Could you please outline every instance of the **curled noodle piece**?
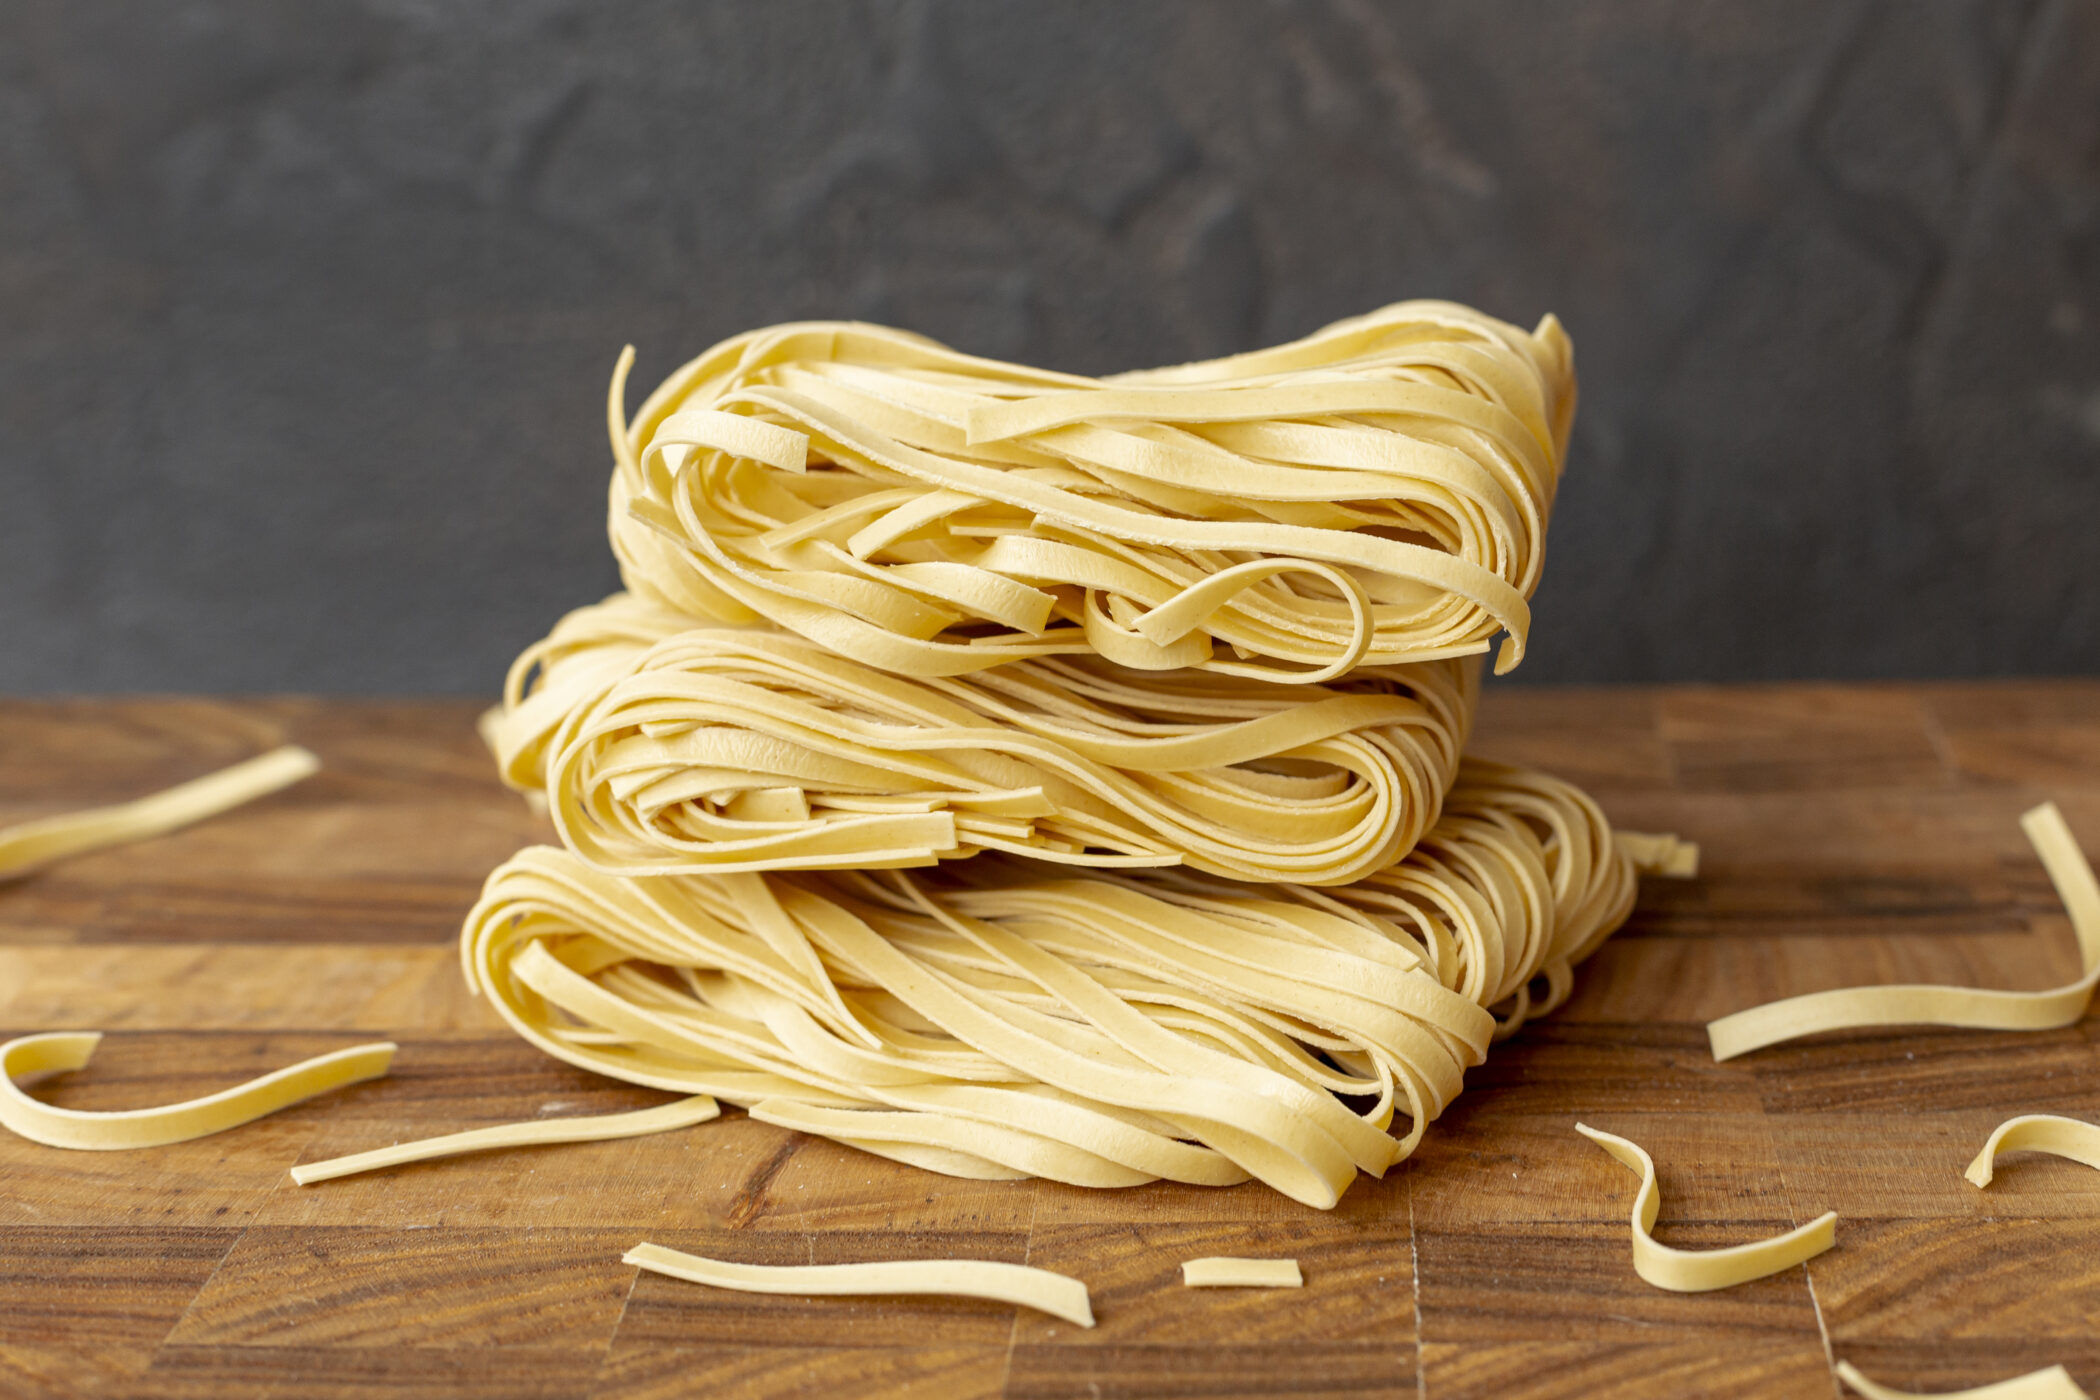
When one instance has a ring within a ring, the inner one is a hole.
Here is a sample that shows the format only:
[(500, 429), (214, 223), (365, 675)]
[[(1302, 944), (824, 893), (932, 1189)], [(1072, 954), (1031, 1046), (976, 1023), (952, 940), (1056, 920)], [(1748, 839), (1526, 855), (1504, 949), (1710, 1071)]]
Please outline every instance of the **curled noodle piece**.
[(99, 1032), (64, 1032), (26, 1036), (0, 1045), (0, 1123), (19, 1135), (48, 1146), (82, 1150), (129, 1150), (182, 1142), (233, 1128), (330, 1090), (385, 1075), (397, 1046), (389, 1042), (366, 1044), (315, 1057), (211, 1095), (162, 1107), (108, 1112), (58, 1108), (33, 1099), (14, 1083), (15, 1076), (75, 1070), (87, 1065), (102, 1037)]
[(1835, 1368), (1837, 1375), (1849, 1387), (1869, 1400), (2091, 1400), (2062, 1365), (2052, 1366), (2006, 1380), (1954, 1392), (1915, 1392), (1899, 1390), (1870, 1380), (1847, 1361), (1838, 1361)]
[(1997, 1126), (1965, 1171), (1965, 1177), (1979, 1188), (1988, 1186), (1993, 1178), (1996, 1155), (2008, 1151), (2039, 1151), (2069, 1159), (2100, 1169), (2100, 1125), (2056, 1115), (2019, 1115)]
[(64, 857), (166, 834), (292, 785), (318, 771), (321, 763), (308, 749), (287, 745), (197, 779), (125, 803), (52, 816), (0, 829), (0, 881), (18, 878)]
[(473, 1129), (298, 1166), (289, 1170), (294, 1183), (303, 1185), (416, 1162), (502, 1148), (611, 1140), (646, 1135), (695, 1125), (719, 1117), (719, 1106), (708, 1096), (700, 1095), (642, 1110), (620, 1114), (531, 1121)]
[(995, 1261), (969, 1260), (910, 1260), (819, 1266), (761, 1266), (710, 1259), (643, 1242), (627, 1252), (622, 1261), (647, 1270), (707, 1286), (754, 1293), (819, 1296), (877, 1296), (907, 1294), (976, 1297), (1028, 1307), (1087, 1328), (1095, 1326), (1087, 1286), (1079, 1280), (1042, 1269)]
[(2053, 801), (2026, 812), (2020, 822), (2065, 905), (2081, 950), (2084, 975), (2070, 984), (2042, 991), (2010, 991), (1935, 985), (1889, 985), (1835, 989), (1784, 999), (1722, 1017), (1707, 1025), (1714, 1056), (1719, 1061), (1785, 1041), (1823, 1032), (1893, 1025), (1935, 1025), (1994, 1030), (2045, 1030), (2074, 1024), (2084, 1015), (2100, 976), (2100, 884)]
[(1631, 1141), (1578, 1123), (1575, 1129), (1641, 1177), (1631, 1219), (1633, 1264), (1637, 1275), (1656, 1287), (1677, 1292), (1714, 1291), (1769, 1276), (1824, 1252), (1834, 1244), (1835, 1212), (1828, 1212), (1800, 1227), (1773, 1238), (1715, 1250), (1687, 1252), (1658, 1243), (1651, 1233), (1660, 1209), (1660, 1194), (1653, 1160), (1646, 1151)]

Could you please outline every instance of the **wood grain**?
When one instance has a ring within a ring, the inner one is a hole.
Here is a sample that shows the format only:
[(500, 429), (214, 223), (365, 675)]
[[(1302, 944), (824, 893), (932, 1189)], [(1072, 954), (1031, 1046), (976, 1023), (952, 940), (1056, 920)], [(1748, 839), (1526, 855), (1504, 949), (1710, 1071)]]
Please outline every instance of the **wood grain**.
[[(0, 821), (131, 796), (288, 740), (313, 746), (328, 766), (315, 780), (191, 831), (67, 864), (0, 890), (0, 1033), (83, 1027), (110, 1031), (93, 1066), (37, 1089), (69, 1107), (122, 1108), (207, 1092), (295, 1058), (383, 1034), (402, 1043), (394, 1073), (216, 1138), (131, 1154), (62, 1153), (0, 1135), (0, 1395), (181, 1397), (1156, 1396), (1834, 1396), (1833, 1354), (1895, 1384), (1952, 1389), (2058, 1361), (2100, 1390), (2100, 1172), (2044, 1157), (2010, 1161), (1987, 1193), (1959, 1178), (1990, 1126), (2020, 1110), (2100, 1118), (2100, 1023), (2033, 1035), (1891, 1030), (1828, 1036), (1715, 1065), (1701, 1022), (1772, 996), (1892, 978), (2046, 987), (2076, 966), (2068, 925), (2015, 823), (2026, 807), (2053, 796), (2090, 851), (2100, 850), (2100, 684), (1489, 691), (1477, 746), (1582, 780), (1624, 825), (1678, 831), (1705, 846), (1701, 881), (1647, 886), (1632, 923), (1585, 968), (1570, 1005), (1497, 1050), (1411, 1161), (1320, 1215), (1259, 1187), (1110, 1190), (942, 1179), (728, 1114), (685, 1134), (457, 1159), (297, 1189), (288, 1166), (480, 1123), (636, 1108), (669, 1097), (574, 1071), (523, 1045), (463, 990), (451, 945), (487, 868), (546, 830), (489, 776), (464, 703), (161, 699), (0, 703)], [(1092, 1332), (990, 1303), (936, 1299), (799, 1299), (712, 1292), (622, 1266), (619, 1253), (642, 1239), (758, 1263), (961, 1255), (1029, 1262), (1087, 1278), (1101, 1325)], [(1641, 1142), (1657, 1156), (1664, 1198), (1658, 1236), (1684, 1248), (1743, 1242), (1837, 1209), (1839, 1246), (1802, 1268), (1716, 1295), (1664, 1295), (1631, 1274), (1625, 1225), (1636, 1180), (1571, 1130), (1577, 1116)], [(1181, 1288), (1179, 1261), (1207, 1253), (1298, 1257), (1307, 1286), (1292, 1293)]]

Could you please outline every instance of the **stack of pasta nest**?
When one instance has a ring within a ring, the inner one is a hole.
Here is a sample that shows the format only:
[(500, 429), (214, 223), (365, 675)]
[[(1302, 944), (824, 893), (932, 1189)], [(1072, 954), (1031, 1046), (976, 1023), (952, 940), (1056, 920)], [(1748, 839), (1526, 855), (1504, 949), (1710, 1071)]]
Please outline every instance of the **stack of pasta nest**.
[(610, 391), (611, 535), (626, 591), (570, 614), (520, 657), (484, 730), (507, 782), (544, 804), (563, 846), (526, 849), (494, 873), (463, 934), (468, 976), (521, 1034), (560, 1059), (625, 1080), (743, 1104), (752, 1116), (951, 1175), (1107, 1185), (1260, 1181), (1318, 1208), (1405, 1157), (1496, 1039), (1568, 996), (1574, 967), (1628, 915), (1639, 866), (1664, 868), (1688, 854), (1667, 838), (1616, 836), (1589, 797), (1549, 775), (1465, 757), (1484, 652), (1503, 633), (1499, 670), (1520, 661), (1576, 399), (1571, 346), (1552, 317), (1530, 333), (1453, 304), (1413, 301), (1257, 353), (1098, 380), (973, 358), (909, 333), (844, 322), (780, 326), (727, 340), (674, 373), (627, 421), (624, 355)]

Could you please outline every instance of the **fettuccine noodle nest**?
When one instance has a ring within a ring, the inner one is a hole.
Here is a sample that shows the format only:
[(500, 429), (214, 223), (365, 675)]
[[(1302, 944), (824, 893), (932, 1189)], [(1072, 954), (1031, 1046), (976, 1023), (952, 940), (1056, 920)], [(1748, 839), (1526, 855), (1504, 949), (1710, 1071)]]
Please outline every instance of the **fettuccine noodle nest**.
[(1587, 796), (1546, 775), (1463, 759), (1489, 640), (1506, 632), (1499, 670), (1520, 660), (1575, 403), (1571, 347), (1551, 316), (1532, 333), (1449, 303), (1411, 301), (1252, 355), (1093, 380), (962, 355), (916, 335), (847, 322), (783, 325), (730, 339), (674, 372), (627, 421), (623, 354), (609, 395), (612, 542), (626, 591), (569, 615), (520, 657), (483, 729), (506, 781), (546, 808), (563, 845), (526, 850), (494, 873), (462, 936), (467, 975), (521, 1034), (559, 1058), (624, 1079), (747, 1106), (752, 1116), (948, 1173), (1103, 1185), (1258, 1180), (1316, 1207), (1407, 1156), (1493, 1040), (1566, 999), (1574, 965), (1628, 916), (1638, 867), (1687, 874), (1697, 851), (1668, 837), (1616, 836)]
[(1127, 1186), (1161, 1178), (1219, 1186), (1255, 1177), (1309, 1206), (1332, 1207), (1360, 1170), (1379, 1175), (1408, 1154), (1494, 1039), (1566, 997), (1573, 967), (1628, 915), (1636, 868), (1588, 797), (1545, 774), (1468, 761), (1435, 828), (1400, 862), (1350, 887), (1252, 886), (1180, 870), (1058, 872), (993, 854), (928, 872), (695, 874), (633, 879), (598, 872), (562, 849), (528, 848), (493, 874), (462, 935), (467, 976), (520, 1034), (557, 1058), (619, 1079), (747, 1105), (752, 1116), (948, 1174), (992, 1179), (1033, 1175), (1086, 1186)]
[(680, 632), (642, 650), (643, 634), (664, 616), (620, 598), (573, 615), (529, 656), (559, 707), (536, 706), (517, 670), (504, 710), (488, 721), (509, 782), (546, 795), (563, 844), (600, 870), (624, 874), (916, 866), (992, 850), (1093, 867), (1176, 865), (1243, 880), (1346, 884), (1389, 867), (1435, 820), (1472, 720), (1478, 669), (1469, 659), (1363, 669), (1329, 686), (1290, 686), (1194, 672), (1144, 672), (1087, 657), (1036, 659), (962, 677), (904, 678), (842, 659), (791, 633), (720, 626)]
[(1027, 658), (1086, 653), (1145, 670), (1186, 668), (1288, 682), (1325, 682), (1360, 667), (1479, 654), (1498, 631), (1510, 634), (1497, 669), (1519, 662), (1576, 400), (1571, 344), (1550, 315), (1531, 333), (1449, 302), (1403, 302), (1269, 350), (1099, 380), (962, 355), (923, 337), (865, 324), (822, 322), (777, 326), (725, 340), (669, 376), (628, 425), (621, 416), (630, 354), (622, 357), (607, 407), (617, 468), (611, 490), (611, 539), (630, 592), (691, 616), (736, 622), (765, 619), (869, 667), (919, 676), (960, 675)]

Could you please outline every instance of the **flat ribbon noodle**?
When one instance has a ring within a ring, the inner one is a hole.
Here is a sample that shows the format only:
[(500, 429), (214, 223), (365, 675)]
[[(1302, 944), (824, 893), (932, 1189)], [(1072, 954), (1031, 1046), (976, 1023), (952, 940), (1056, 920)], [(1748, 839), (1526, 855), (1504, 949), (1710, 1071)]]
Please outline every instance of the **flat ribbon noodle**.
[(613, 1140), (674, 1130), (709, 1121), (719, 1116), (719, 1107), (711, 1097), (694, 1096), (647, 1109), (618, 1114), (529, 1121), (467, 1130), (297, 1166), (289, 1170), (294, 1183), (302, 1186), (375, 1170), (475, 1152), (514, 1147)]
[(1656, 1287), (1677, 1292), (1713, 1291), (1766, 1277), (1820, 1254), (1833, 1246), (1836, 1217), (1834, 1211), (1778, 1236), (1731, 1247), (1704, 1251), (1685, 1251), (1662, 1245), (1651, 1233), (1660, 1209), (1660, 1196), (1653, 1159), (1632, 1141), (1578, 1123), (1575, 1129), (1641, 1177), (1631, 1218), (1633, 1268), (1638, 1276)]
[(756, 1293), (821, 1296), (875, 1296), (909, 1294), (975, 1297), (1028, 1307), (1089, 1329), (1095, 1324), (1085, 1283), (1047, 1270), (1003, 1262), (975, 1260), (907, 1260), (820, 1266), (762, 1266), (710, 1259), (644, 1242), (627, 1251), (622, 1261), (647, 1270), (707, 1286)]
[(1182, 869), (1054, 872), (997, 854), (920, 872), (692, 874), (628, 879), (601, 873), (558, 848), (529, 848), (495, 872), (461, 935), (468, 980), (524, 1038), (570, 1063), (636, 1083), (748, 1105), (754, 1116), (950, 1174), (996, 1178), (1033, 1175), (1098, 1187), (1161, 1179), (1224, 1185), (1254, 1176), (1308, 1205), (1330, 1208), (1361, 1170), (1380, 1174), (1406, 1155), (1494, 1040), (1567, 996), (1571, 968), (1631, 911), (1636, 864), (1585, 795), (1543, 774), (1468, 760), (1437, 824), (1408, 857), (1350, 887), (1250, 886)]
[(623, 874), (917, 866), (991, 850), (1092, 867), (1180, 864), (1231, 878), (1327, 885), (1351, 882), (1388, 866), (1436, 820), (1478, 700), (1476, 666), (1465, 660), (1363, 670), (1331, 687), (1284, 686), (1234, 677), (1134, 671), (1091, 658), (1028, 660), (965, 677), (906, 679), (840, 658), (789, 632), (716, 626), (678, 630), (647, 645), (650, 629), (680, 621), (627, 597), (573, 613), (533, 650), (485, 729), (507, 781), (529, 793), (544, 789), (562, 842), (598, 869)]
[(743, 624), (761, 617), (867, 666), (921, 677), (958, 675), (1031, 657), (1096, 652), (1145, 670), (1186, 667), (1307, 684), (1336, 678), (1356, 664), (1388, 665), (1482, 653), (1496, 632), (1508, 632), (1498, 670), (1520, 661), (1576, 398), (1570, 343), (1551, 316), (1530, 333), (1450, 302), (1400, 302), (1264, 352), (1104, 379), (1058, 374), (961, 354), (921, 337), (862, 323), (806, 322), (748, 332), (717, 345), (670, 375), (628, 423), (622, 408), (632, 351), (622, 355), (607, 402), (615, 467), (609, 502), (612, 543), (630, 593), (695, 617)]
[(84, 1150), (133, 1150), (187, 1141), (236, 1127), (333, 1089), (386, 1075), (396, 1046), (388, 1042), (366, 1044), (314, 1057), (211, 1095), (171, 1105), (123, 1111), (86, 1111), (54, 1107), (30, 1097), (14, 1081), (17, 1076), (82, 1069), (89, 1061), (102, 1038), (98, 1032), (54, 1032), (21, 1037), (0, 1046), (0, 1123), (20, 1136), (51, 1147)]
[(1993, 1179), (1997, 1154), (2009, 1151), (2040, 1151), (2100, 1169), (2100, 1125), (2056, 1115), (2019, 1115), (1997, 1126), (1965, 1171), (1965, 1177), (1979, 1188), (1987, 1187)]
[(2100, 885), (2057, 806), (2051, 801), (2024, 813), (2020, 822), (2064, 904), (2080, 947), (2084, 973), (2078, 980), (2052, 990), (2021, 992), (1932, 985), (1890, 985), (1836, 989), (1780, 1000), (1723, 1017), (1707, 1025), (1715, 1060), (1721, 1060), (1778, 1043), (1823, 1032), (1879, 1026), (1919, 1024), (2002, 1030), (2042, 1030), (2075, 1024), (2084, 1014), (2100, 978)]
[(1184, 1287), (1239, 1287), (1302, 1288), (1302, 1274), (1296, 1259), (1260, 1259), (1229, 1257), (1205, 1257), (1185, 1261), (1182, 1265)]
[(285, 746), (208, 775), (130, 802), (43, 818), (0, 829), (0, 882), (18, 878), (57, 860), (96, 849), (138, 841), (170, 832), (285, 788), (319, 771), (319, 760), (303, 747)]
[(1847, 1361), (1838, 1361), (1835, 1372), (1845, 1384), (1868, 1400), (2091, 1400), (2063, 1366), (2055, 1365), (2003, 1381), (1953, 1392), (1914, 1392), (1900, 1390), (1871, 1381)]

